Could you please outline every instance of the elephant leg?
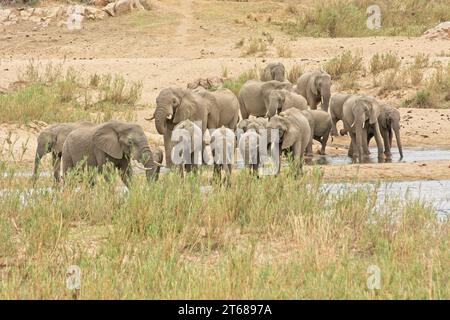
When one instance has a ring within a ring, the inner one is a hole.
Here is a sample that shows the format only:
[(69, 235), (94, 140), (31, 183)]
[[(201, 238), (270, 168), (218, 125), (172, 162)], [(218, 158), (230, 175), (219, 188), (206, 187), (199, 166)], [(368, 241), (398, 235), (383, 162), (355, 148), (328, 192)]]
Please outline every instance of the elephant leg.
[(391, 144), (390, 143), (390, 139), (391, 139), (389, 131), (390, 130), (384, 129), (381, 130), (381, 133), (384, 145), (384, 153), (386, 157), (386, 158), (390, 159), (392, 156), (390, 149)]
[(370, 151), (368, 147), (368, 130), (364, 128), (362, 131), (362, 142), (363, 154), (364, 156), (368, 156), (370, 153)]
[(60, 153), (58, 154), (52, 153), (52, 159), (53, 173), (55, 181), (58, 183), (60, 182), (60, 178), (61, 162), (62, 154)]
[(244, 120), (249, 118), (249, 114), (245, 107), (244, 103), (242, 102), (240, 102), (240, 108), (242, 119)]
[(375, 132), (374, 134), (378, 150), (378, 157), (379, 159), (383, 158), (384, 155), (383, 150), (383, 143), (381, 138), (380, 129), (378, 124), (376, 121), (375, 126)]
[(351, 142), (349, 150), (349, 152), (354, 161), (356, 161), (358, 158), (358, 152), (359, 152), (357, 144), (357, 134), (353, 132), (350, 132)]
[(165, 155), (166, 162), (166, 166), (170, 168), (173, 165), (171, 155), (172, 147), (172, 143), (171, 139), (172, 131), (168, 130), (167, 129), (163, 136), (164, 141)]
[(354, 149), (353, 144), (353, 140), (352, 138), (348, 149), (348, 154), (346, 154), (350, 157), (353, 157), (353, 147)]
[(332, 126), (331, 131), (331, 135), (334, 136), (338, 136), (338, 133), (336, 124), (338, 120), (336, 117), (332, 117), (331, 120)]
[(329, 130), (322, 136), (321, 141), (321, 146), (322, 146), (320, 151), (319, 154), (324, 155), (326, 154), (326, 146), (329, 138), (330, 132), (330, 130)]

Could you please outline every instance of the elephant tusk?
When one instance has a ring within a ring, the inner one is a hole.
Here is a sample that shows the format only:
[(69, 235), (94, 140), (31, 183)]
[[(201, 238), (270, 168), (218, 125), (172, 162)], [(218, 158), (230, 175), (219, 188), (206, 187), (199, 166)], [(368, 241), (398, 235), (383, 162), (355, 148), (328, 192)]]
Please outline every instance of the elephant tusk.
[(170, 113), (167, 117), (168, 120), (171, 120), (173, 117), (172, 113), (171, 115)]
[(154, 115), (149, 118), (143, 118), (147, 121), (151, 121), (155, 119), (155, 116)]

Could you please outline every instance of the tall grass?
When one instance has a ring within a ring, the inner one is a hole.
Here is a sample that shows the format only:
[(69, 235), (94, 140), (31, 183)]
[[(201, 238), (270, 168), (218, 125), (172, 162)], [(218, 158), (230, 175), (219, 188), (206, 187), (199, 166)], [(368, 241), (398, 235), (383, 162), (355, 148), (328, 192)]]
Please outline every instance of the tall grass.
[(102, 75), (93, 74), (89, 79), (84, 79), (72, 68), (63, 69), (63, 64), (50, 64), (44, 65), (35, 61), (31, 61), (19, 74), (15, 88), (0, 96), (0, 119), (4, 122), (12, 122), (27, 123), (34, 120), (39, 120), (47, 122), (60, 122), (82, 120), (92, 120), (92, 115), (100, 112), (108, 115), (114, 112), (125, 113), (134, 108), (142, 93), (142, 82), (127, 83), (122, 76)]
[[(420, 36), (426, 30), (441, 22), (450, 20), (450, 3), (446, 0), (381, 0), (377, 1), (365, 0), (322, 0), (316, 2), (311, 6), (301, 10), (294, 14), (292, 9), (284, 12), (289, 16), (287, 20), (284, 15), (278, 19), (272, 19), (272, 23), (277, 25), (288, 34), (319, 37), (357, 37), (383, 35), (390, 36)], [(368, 17), (366, 11), (369, 6), (375, 4), (380, 7), (381, 15), (381, 29), (369, 29), (366, 24)]]
[(240, 74), (237, 78), (225, 79), (223, 83), (223, 87), (226, 88), (230, 89), (237, 97), (240, 89), (245, 82), (249, 80), (259, 80), (259, 77), (260, 78), (258, 69), (255, 67), (248, 70)]
[[(205, 181), (203, 176), (188, 176), (183, 180), (176, 174), (167, 174), (156, 183), (147, 184), (139, 177), (135, 178), (127, 193), (120, 192), (114, 183), (107, 183), (98, 177), (93, 187), (85, 177), (75, 184), (70, 176), (65, 187), (51, 192), (35, 192), (23, 197), (30, 184), (13, 179), (2, 182), (4, 186), (15, 191), (0, 195), (0, 234), (2, 238), (0, 258), (3, 263), (0, 295), (2, 299), (25, 298), (37, 299), (56, 298), (71, 299), (72, 293), (66, 286), (66, 269), (72, 264), (81, 268), (81, 291), (79, 297), (83, 299), (144, 298), (171, 299), (176, 298), (201, 299), (232, 298), (236, 299), (355, 298), (361, 299), (386, 298), (448, 299), (450, 295), (448, 284), (448, 220), (440, 221), (429, 206), (412, 201), (389, 201), (384, 205), (376, 207), (374, 190), (358, 188), (335, 194), (323, 189), (320, 171), (314, 170), (297, 180), (285, 175), (256, 179), (243, 170), (234, 176), (232, 186), (228, 188), (215, 186), (212, 193), (202, 193), (200, 187)], [(376, 264), (381, 270), (381, 289), (375, 292), (366, 289), (367, 267)]]

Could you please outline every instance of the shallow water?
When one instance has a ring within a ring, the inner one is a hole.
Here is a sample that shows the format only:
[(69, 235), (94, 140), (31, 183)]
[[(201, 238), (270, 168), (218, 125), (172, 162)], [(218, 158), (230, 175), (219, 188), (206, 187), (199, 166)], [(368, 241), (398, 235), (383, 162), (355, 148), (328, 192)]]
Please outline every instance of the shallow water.
[[(397, 149), (395, 148), (391, 149), (392, 155), (392, 159), (382, 162), (397, 163), (411, 163), (421, 161), (450, 160), (450, 149), (432, 149), (422, 148), (408, 147), (403, 149), (403, 159), (401, 159)], [(339, 165), (352, 164), (352, 159), (346, 155), (328, 155), (322, 156), (318, 155), (314, 155), (313, 159), (304, 161), (308, 164), (327, 165)], [(374, 147), (369, 149), (371, 153), (369, 158), (366, 163), (379, 163), (377, 148)]]

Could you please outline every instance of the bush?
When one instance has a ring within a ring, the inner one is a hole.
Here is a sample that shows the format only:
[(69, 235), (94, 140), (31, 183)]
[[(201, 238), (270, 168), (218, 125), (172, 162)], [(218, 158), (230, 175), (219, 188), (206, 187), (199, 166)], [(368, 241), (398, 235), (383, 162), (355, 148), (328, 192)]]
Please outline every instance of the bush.
[(371, 57), (369, 70), (373, 75), (377, 75), (383, 71), (390, 69), (396, 69), (400, 67), (401, 63), (400, 59), (396, 53), (388, 52), (389, 53), (377, 54)]
[(331, 59), (325, 64), (324, 69), (333, 79), (340, 79), (344, 74), (351, 73), (356, 73), (364, 71), (363, 62), (363, 58), (361, 54), (357, 54), (353, 55), (351, 51), (347, 51), (342, 54), (338, 56)]
[(292, 68), (288, 71), (287, 75), (287, 79), (293, 84), (296, 84), (298, 79), (304, 73), (304, 69), (302, 65), (298, 64), (296, 64), (292, 66)]
[(241, 74), (236, 78), (232, 79), (225, 79), (223, 85), (224, 88), (228, 88), (229, 89), (237, 96), (238, 96), (240, 88), (241, 88), (243, 84), (249, 80), (259, 80), (259, 75), (256, 67), (254, 67)]

